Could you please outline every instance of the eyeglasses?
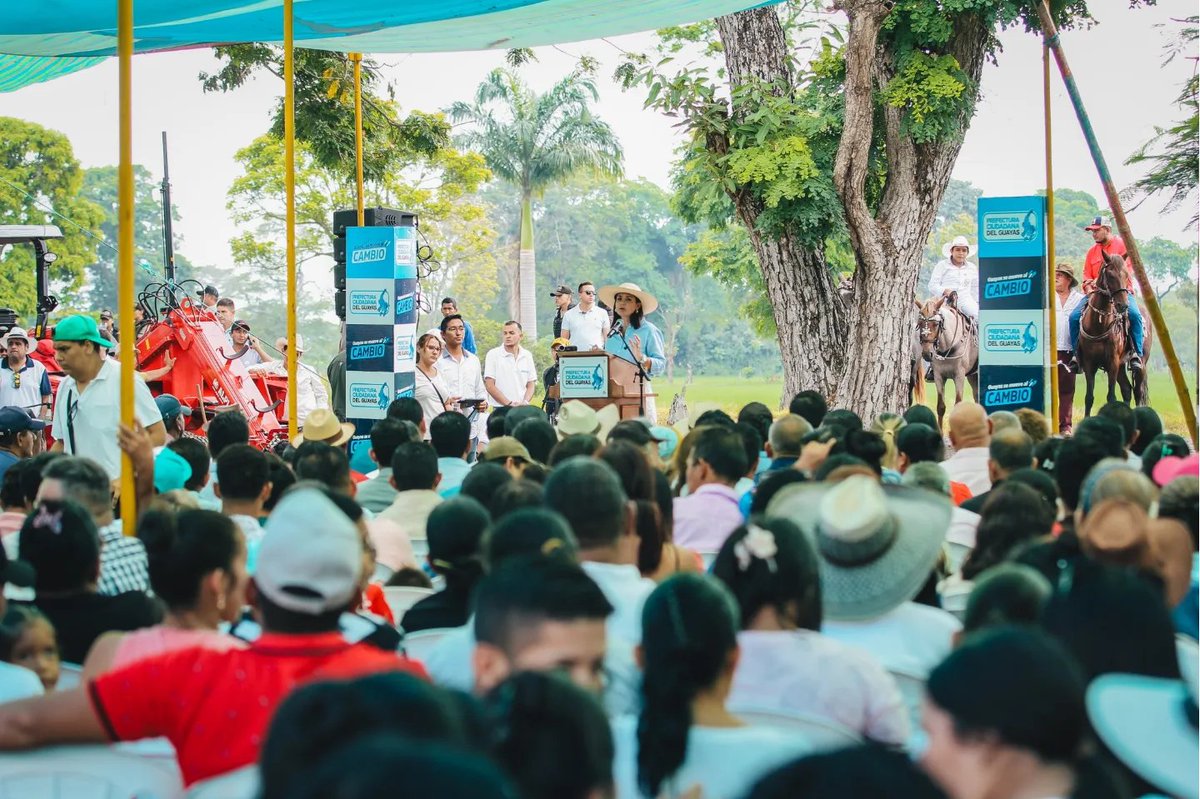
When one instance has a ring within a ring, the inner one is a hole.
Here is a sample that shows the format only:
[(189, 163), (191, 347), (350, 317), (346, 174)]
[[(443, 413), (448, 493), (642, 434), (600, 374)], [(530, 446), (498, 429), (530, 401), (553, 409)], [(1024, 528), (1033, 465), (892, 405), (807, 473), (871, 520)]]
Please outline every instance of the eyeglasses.
[(591, 295), (595, 295), (596, 291), (594, 290), (584, 290), (580, 292), (583, 294)]

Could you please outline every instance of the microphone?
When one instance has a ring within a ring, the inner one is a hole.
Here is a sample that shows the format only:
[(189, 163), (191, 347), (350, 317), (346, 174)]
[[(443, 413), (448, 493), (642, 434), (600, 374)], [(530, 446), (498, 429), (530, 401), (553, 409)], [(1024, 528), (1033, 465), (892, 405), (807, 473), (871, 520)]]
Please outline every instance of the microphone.
[(622, 327), (623, 327), (621, 319), (619, 317), (615, 319), (608, 335), (608, 339), (622, 332)]

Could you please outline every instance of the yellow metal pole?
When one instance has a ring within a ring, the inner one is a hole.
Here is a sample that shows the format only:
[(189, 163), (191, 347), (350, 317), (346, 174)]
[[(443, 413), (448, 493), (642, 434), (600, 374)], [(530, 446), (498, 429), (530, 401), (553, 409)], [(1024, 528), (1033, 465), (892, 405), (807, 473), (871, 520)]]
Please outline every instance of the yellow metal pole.
[(298, 411), (297, 350), (296, 346), (297, 328), (296, 310), (297, 300), (295, 221), (295, 159), (294, 80), (293, 0), (283, 0), (284, 30), (284, 115), (286, 220), (287, 326), (287, 344), (286, 361), (288, 380), (287, 401), (288, 431), (289, 439), (294, 439), (298, 433)]
[(355, 110), (356, 173), (357, 203), (357, 225), (361, 227), (364, 223), (364, 184), (363, 133), (362, 101), (361, 82), (361, 69), (362, 53), (350, 53), (348, 57), (354, 64), (353, 72), (354, 82)]
[(1050, 423), (1053, 434), (1060, 432), (1059, 418), (1060, 406), (1057, 341), (1057, 309), (1056, 286), (1055, 217), (1052, 157), (1051, 73), (1049, 46), (1043, 46), (1043, 79), (1047, 224), (1047, 291), (1049, 322), (1046, 338), (1050, 352), (1051, 419)]
[[(133, 48), (133, 0), (118, 0), (119, 118), (118, 215), (118, 316), (123, 334), (120, 339), (120, 422), (130, 429), (134, 423), (135, 340), (134, 301), (134, 190), (131, 106), (131, 63)], [(122, 452), (120, 487), (120, 505), (124, 536), (136, 536), (137, 511), (135, 483), (131, 458)]]

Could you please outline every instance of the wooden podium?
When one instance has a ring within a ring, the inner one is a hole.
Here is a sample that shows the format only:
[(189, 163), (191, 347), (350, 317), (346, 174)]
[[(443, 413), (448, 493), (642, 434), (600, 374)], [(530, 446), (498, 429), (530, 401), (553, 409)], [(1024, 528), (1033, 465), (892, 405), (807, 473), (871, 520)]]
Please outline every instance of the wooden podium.
[[(627, 360), (603, 351), (567, 351), (559, 353), (559, 383), (549, 388), (547, 395), (553, 399), (569, 400), (576, 399), (597, 410), (610, 405), (618, 405), (620, 419), (633, 419), (639, 417), (640, 377), (636, 365)], [(655, 395), (647, 388), (644, 397), (649, 398)]]

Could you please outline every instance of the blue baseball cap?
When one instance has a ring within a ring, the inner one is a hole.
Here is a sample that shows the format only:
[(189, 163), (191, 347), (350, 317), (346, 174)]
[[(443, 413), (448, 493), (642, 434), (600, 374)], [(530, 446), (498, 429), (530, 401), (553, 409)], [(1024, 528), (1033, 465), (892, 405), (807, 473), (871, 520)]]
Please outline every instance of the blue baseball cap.
[(174, 395), (168, 394), (161, 394), (154, 398), (164, 424), (175, 417), (181, 415), (187, 417), (191, 415), (192, 411), (188, 406), (182, 404)]
[(16, 406), (5, 406), (0, 409), (0, 432), (6, 433), (28, 431), (35, 432), (43, 430), (46, 426), (45, 422), (33, 419), (23, 408)]

